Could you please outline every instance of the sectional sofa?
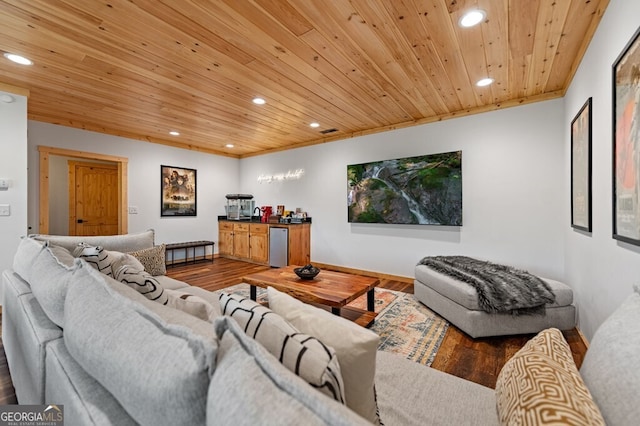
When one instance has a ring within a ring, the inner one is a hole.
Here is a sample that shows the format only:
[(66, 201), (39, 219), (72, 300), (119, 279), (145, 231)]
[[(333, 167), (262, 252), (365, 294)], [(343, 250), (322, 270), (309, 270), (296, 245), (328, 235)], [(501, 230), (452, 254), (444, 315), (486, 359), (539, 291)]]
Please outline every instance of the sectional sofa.
[[(371, 371), (359, 373), (363, 382), (372, 376), (374, 413), (364, 412), (347, 401), (337, 402), (287, 365), (247, 332), (248, 324), (241, 328), (242, 319), (224, 314), (220, 296), (159, 275), (154, 278), (164, 286), (195, 296), (212, 306), (207, 320), (150, 299), (128, 285), (98, 271), (91, 263), (72, 255), (79, 243), (122, 253), (154, 248), (153, 230), (137, 234), (108, 237), (75, 237), (31, 236), (21, 241), (11, 270), (4, 270), (3, 341), (19, 404), (64, 404), (65, 424), (210, 424), (314, 424), (355, 425), (381, 422), (387, 425), (469, 424), (488, 425), (510, 420), (509, 413), (531, 413), (536, 411), (519, 400), (518, 371), (526, 370), (526, 350), (514, 360), (514, 365), (501, 374), (502, 387), (496, 391), (383, 352), (375, 352)], [(601, 412), (608, 424), (630, 424), (640, 416), (638, 405), (634, 403), (639, 391), (640, 294), (634, 293), (595, 336), (581, 371), (591, 403), (577, 404), (584, 408), (579, 415), (595, 416)], [(325, 315), (281, 293), (265, 315), (281, 320), (303, 333), (310, 334), (318, 324), (332, 324), (358, 336), (357, 326), (338, 318)], [(539, 347), (553, 347), (551, 354), (564, 351), (562, 341), (546, 344), (558, 336), (551, 330), (533, 339), (528, 351), (538, 351)], [(349, 377), (347, 357), (340, 366), (345, 388)], [(339, 361), (344, 354), (327, 342), (326, 346)], [(556, 368), (557, 360), (552, 355), (549, 361)]]

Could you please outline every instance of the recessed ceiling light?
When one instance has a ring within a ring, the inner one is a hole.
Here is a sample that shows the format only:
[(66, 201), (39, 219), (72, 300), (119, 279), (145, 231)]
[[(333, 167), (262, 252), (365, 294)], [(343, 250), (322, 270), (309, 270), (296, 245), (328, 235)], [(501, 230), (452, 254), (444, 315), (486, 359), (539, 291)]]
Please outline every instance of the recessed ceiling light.
[(173, 136), (179, 136), (180, 134), (179, 132), (175, 131), (170, 131), (169, 134)]
[(482, 87), (487, 86), (493, 83), (494, 81), (494, 79), (490, 78), (485, 78), (476, 82), (476, 84), (478, 87)]
[(267, 102), (262, 98), (257, 97), (252, 100), (252, 101), (254, 104), (261, 105), (265, 104)]
[(33, 63), (32, 61), (22, 56), (10, 53), (4, 53), (4, 56), (8, 59), (16, 63), (23, 65), (32, 65)]
[(320, 126), (320, 124), (316, 122), (312, 122), (311, 124), (310, 122), (310, 127), (315, 128), (316, 128)]
[(232, 144), (226, 144), (225, 146), (228, 148), (232, 148), (235, 146)]
[(459, 22), (459, 25), (466, 28), (474, 26), (478, 24), (484, 20), (487, 14), (482, 10), (478, 9), (470, 11), (463, 15)]

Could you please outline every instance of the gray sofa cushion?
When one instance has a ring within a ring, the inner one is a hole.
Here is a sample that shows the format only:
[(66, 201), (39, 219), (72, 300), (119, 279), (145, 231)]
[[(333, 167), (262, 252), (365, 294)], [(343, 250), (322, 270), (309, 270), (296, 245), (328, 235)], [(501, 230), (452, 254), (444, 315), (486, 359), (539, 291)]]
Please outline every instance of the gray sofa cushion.
[(36, 258), (45, 247), (45, 242), (36, 240), (28, 237), (23, 237), (20, 242), (15, 255), (14, 255), (12, 268), (17, 273), (27, 282), (31, 282), (31, 276), (32, 268)]
[[(192, 287), (188, 285), (188, 284), (165, 275), (166, 276), (155, 276), (154, 278), (161, 284), (163, 288), (168, 289), (173, 289), (171, 290), (179, 289), (184, 290), (188, 288), (200, 288), (198, 287)], [(213, 304), (214, 300), (217, 304), (217, 297), (209, 301)], [(212, 293), (207, 291), (208, 294), (214, 294)], [(201, 295), (195, 294), (199, 296)], [(205, 291), (207, 290), (202, 290)]]
[(154, 246), (154, 230), (151, 229), (140, 233), (108, 236), (64, 236), (40, 234), (30, 235), (35, 239), (43, 241), (49, 241), (51, 244), (61, 246), (72, 252), (77, 245), (82, 242), (95, 246), (101, 246), (107, 250), (123, 252), (129, 252), (149, 248)]
[(15, 274), (5, 270), (3, 274), (4, 290), (4, 300), (2, 316), (2, 338), (8, 364), (11, 370), (13, 383), (19, 404), (44, 404), (44, 383), (45, 349), (49, 342), (62, 339), (62, 330), (49, 319), (32, 293), (24, 293), (26, 284)]
[(82, 261), (73, 257), (66, 249), (56, 246), (45, 246), (40, 252), (31, 267), (31, 276), (30, 283), (33, 293), (38, 300), (47, 316), (56, 324), (61, 327), (63, 326), (64, 304), (68, 286), (74, 279), (74, 273), (80, 268)]
[[(444, 296), (469, 310), (482, 310), (479, 304), (477, 292), (473, 286), (434, 270), (424, 265), (417, 265), (415, 268), (415, 279), (426, 285)], [(546, 306), (548, 307), (567, 306), (573, 302), (573, 293), (570, 287), (565, 284), (555, 280), (543, 278), (548, 283), (556, 298), (555, 302)]]
[(64, 405), (65, 425), (133, 425), (137, 424), (127, 413), (113, 396), (93, 378), (85, 372), (69, 353), (61, 338), (46, 346), (46, 372), (45, 401)]
[(414, 425), (418, 426), (435, 425), (498, 425), (495, 394), (492, 389), (477, 384), (410, 361), (395, 354), (377, 351), (376, 386), (381, 421), (387, 425)]
[(64, 338), (65, 344), (73, 358), (92, 376), (111, 393), (132, 417), (141, 424), (204, 424), (205, 418), (207, 389), (214, 369), (217, 344), (195, 333), (189, 328), (168, 323), (156, 314), (114, 290), (107, 283), (108, 278), (88, 266), (79, 269), (78, 276), (68, 289), (65, 306)]
[(345, 425), (368, 425), (369, 423), (341, 404), (331, 399), (312, 388), (300, 378), (289, 371), (261, 346), (246, 336), (234, 320), (228, 317), (217, 318), (215, 325), (220, 341), (216, 370), (212, 378), (208, 396), (207, 411), (207, 425), (214, 425)]
[[(132, 308), (144, 314), (149, 311), (160, 317), (166, 323), (188, 328), (192, 332), (214, 343), (217, 342), (217, 337), (211, 323), (200, 319), (192, 315), (171, 307), (157, 303), (146, 298), (136, 291), (126, 285), (106, 276), (106, 282), (110, 289), (129, 299), (133, 302)], [(214, 306), (213, 311), (216, 311)]]
[(640, 296), (636, 287), (636, 292), (629, 296), (617, 310), (598, 328), (591, 342), (580, 370), (580, 374), (589, 389), (607, 424), (614, 425), (636, 425), (640, 416), (640, 405), (637, 400), (640, 393), (640, 320)]

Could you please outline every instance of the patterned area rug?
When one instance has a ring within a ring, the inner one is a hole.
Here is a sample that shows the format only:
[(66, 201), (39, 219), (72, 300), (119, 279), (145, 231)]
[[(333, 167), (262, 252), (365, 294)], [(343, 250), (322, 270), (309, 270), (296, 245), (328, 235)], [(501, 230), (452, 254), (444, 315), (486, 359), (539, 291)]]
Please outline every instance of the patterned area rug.
[[(381, 337), (379, 350), (399, 354), (412, 361), (429, 366), (433, 361), (448, 327), (448, 322), (417, 301), (414, 295), (385, 289), (375, 288), (375, 311), (379, 313), (370, 329)], [(249, 297), (249, 284), (240, 284), (220, 291), (239, 294), (245, 297)], [(361, 309), (366, 309), (366, 294), (347, 305)], [(266, 290), (258, 288), (257, 296), (258, 302), (267, 302)]]

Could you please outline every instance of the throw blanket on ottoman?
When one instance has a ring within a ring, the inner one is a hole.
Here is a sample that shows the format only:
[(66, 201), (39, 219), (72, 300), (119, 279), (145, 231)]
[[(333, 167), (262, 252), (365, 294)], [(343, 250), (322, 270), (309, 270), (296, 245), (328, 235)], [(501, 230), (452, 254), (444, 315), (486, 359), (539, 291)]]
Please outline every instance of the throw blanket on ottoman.
[(525, 271), (464, 256), (429, 256), (422, 259), (419, 263), (474, 287), (478, 294), (478, 301), (481, 308), (488, 313), (510, 313), (514, 315), (529, 314), (545, 314), (545, 304), (555, 302), (555, 297), (548, 284), (541, 279)]

